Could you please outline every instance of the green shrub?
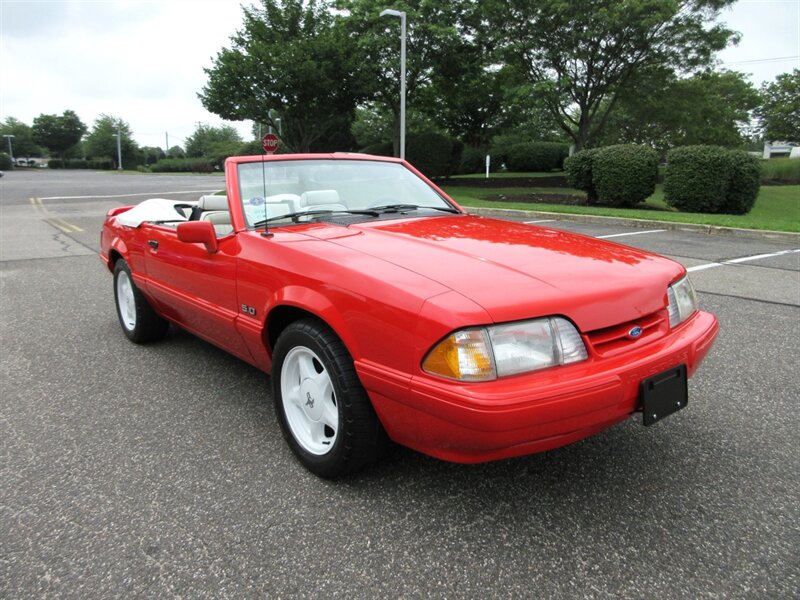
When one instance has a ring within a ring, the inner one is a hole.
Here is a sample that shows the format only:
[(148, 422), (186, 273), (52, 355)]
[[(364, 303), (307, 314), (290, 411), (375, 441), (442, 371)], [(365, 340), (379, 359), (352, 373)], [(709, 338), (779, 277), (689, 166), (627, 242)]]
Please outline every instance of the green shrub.
[(511, 147), (506, 162), (508, 170), (514, 172), (546, 172), (562, 168), (564, 159), (568, 156), (569, 149), (567, 145), (554, 142), (525, 142)]
[(720, 213), (725, 205), (733, 168), (731, 163), (730, 152), (723, 147), (695, 145), (676, 148), (667, 153), (667, 166), (664, 182), (664, 195), (666, 203), (680, 211), (689, 212)]
[(416, 168), (429, 178), (449, 176), (453, 149), (453, 140), (445, 135), (433, 132), (428, 133), (416, 134), (408, 137), (406, 145), (406, 159)]
[(371, 155), (382, 156), (386, 156), (390, 157), (394, 156), (394, 151), (392, 142), (386, 142), (382, 143), (378, 143), (367, 146), (360, 151), (362, 153)]
[(48, 168), (53, 169), (61, 169), (65, 168), (65, 161), (61, 159), (50, 158), (48, 162)]
[(645, 200), (654, 193), (658, 177), (658, 154), (651, 148), (635, 145), (613, 145), (598, 149), (591, 162), (592, 182), (596, 191), (599, 203), (611, 206), (632, 206)]
[(88, 161), (88, 169), (105, 170), (112, 170), (116, 168), (115, 162), (112, 158), (108, 157), (98, 157)]
[(725, 201), (719, 212), (727, 214), (736, 214), (740, 215), (748, 213), (754, 205), (760, 189), (761, 169), (761, 159), (754, 157), (743, 151), (734, 150), (729, 152), (729, 157), (732, 169)]
[(0, 170), (10, 170), (13, 166), (11, 158), (9, 154), (0, 151)]
[(171, 159), (163, 159), (150, 166), (152, 172), (186, 172), (209, 173), (214, 171), (214, 167), (208, 159), (200, 158), (177, 158)]
[(83, 159), (72, 158), (65, 161), (64, 168), (67, 169), (87, 169), (88, 165), (87, 160)]
[(588, 149), (578, 152), (564, 161), (564, 168), (569, 186), (586, 192), (589, 204), (595, 204), (598, 199), (597, 192), (594, 185), (592, 175), (592, 166), (594, 157), (599, 149)]
[(464, 143), (457, 139), (453, 138), (451, 140), (452, 144), (450, 156), (450, 160), (448, 165), (447, 176), (453, 175), (459, 172), (462, 157), (465, 147)]
[[(485, 171), (485, 159), (486, 153), (480, 149), (472, 147), (465, 147), (462, 153), (460, 164), (458, 172), (462, 174), (471, 174), (480, 173)], [(493, 156), (491, 160), (495, 160)]]

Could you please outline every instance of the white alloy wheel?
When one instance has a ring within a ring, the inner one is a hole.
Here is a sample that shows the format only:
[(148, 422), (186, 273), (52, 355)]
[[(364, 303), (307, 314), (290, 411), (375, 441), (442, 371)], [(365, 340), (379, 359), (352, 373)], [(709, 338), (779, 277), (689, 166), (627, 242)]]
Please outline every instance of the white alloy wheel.
[(296, 346), (289, 351), (284, 360), (280, 375), (281, 395), (286, 420), (292, 436), (303, 449), (313, 455), (320, 456), (327, 454), (334, 447), (339, 431), (339, 413), (336, 396), (330, 375), (317, 355), (310, 349), (304, 346)]
[(136, 309), (136, 301), (133, 286), (129, 274), (125, 271), (119, 271), (117, 278), (117, 300), (120, 318), (122, 325), (129, 331), (133, 331), (136, 327), (137, 318)]

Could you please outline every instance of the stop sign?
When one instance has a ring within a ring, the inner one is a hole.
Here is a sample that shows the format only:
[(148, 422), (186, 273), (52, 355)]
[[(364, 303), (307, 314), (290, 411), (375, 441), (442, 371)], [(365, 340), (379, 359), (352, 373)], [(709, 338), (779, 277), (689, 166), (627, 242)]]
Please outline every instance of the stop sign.
[(262, 146), (265, 152), (269, 154), (273, 153), (277, 150), (279, 138), (274, 134), (268, 133), (263, 136), (262, 141)]

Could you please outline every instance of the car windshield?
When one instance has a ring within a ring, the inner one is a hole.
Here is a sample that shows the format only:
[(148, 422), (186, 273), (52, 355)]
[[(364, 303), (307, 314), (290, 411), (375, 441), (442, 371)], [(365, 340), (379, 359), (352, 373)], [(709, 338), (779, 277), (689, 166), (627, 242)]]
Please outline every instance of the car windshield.
[(299, 160), (247, 162), (238, 164), (239, 191), (248, 228), (259, 227), (268, 221), (271, 227), (323, 218), (358, 218), (365, 219), (387, 216), (424, 216), (459, 212), (423, 180), (399, 163), (347, 159), (328, 160), (305, 159)]

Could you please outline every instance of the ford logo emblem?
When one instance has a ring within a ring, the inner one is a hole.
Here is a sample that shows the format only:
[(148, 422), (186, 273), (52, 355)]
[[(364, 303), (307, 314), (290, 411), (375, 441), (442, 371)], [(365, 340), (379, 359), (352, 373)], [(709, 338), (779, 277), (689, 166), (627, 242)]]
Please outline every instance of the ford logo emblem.
[(641, 327), (637, 326), (629, 330), (628, 335), (628, 337), (634, 339), (640, 337), (643, 331)]

